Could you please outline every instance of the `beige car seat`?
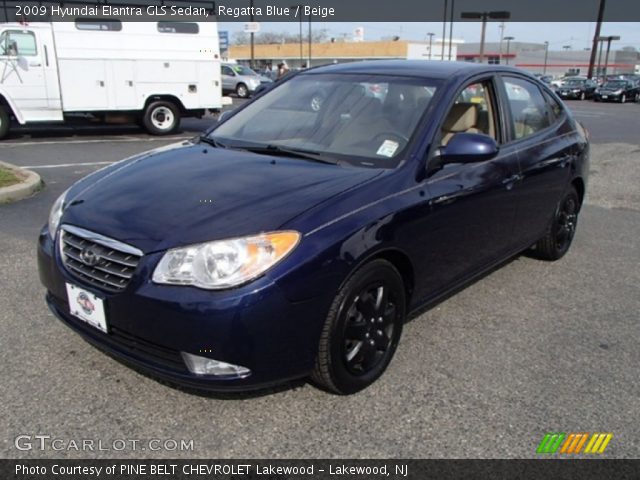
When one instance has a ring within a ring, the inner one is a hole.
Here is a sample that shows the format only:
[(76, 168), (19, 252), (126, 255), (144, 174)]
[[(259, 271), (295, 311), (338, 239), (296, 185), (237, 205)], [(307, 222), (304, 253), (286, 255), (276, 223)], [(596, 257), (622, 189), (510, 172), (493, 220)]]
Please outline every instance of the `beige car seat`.
[(477, 127), (478, 119), (478, 114), (477, 105), (472, 103), (458, 103), (453, 105), (446, 118), (442, 127), (442, 139), (441, 144), (445, 146), (456, 133), (481, 133)]

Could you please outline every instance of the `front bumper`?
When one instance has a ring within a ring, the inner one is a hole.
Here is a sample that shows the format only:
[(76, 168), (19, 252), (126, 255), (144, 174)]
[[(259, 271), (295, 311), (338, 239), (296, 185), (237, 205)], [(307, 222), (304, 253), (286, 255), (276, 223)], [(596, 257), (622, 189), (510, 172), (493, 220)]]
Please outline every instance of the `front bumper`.
[(561, 90), (556, 93), (562, 98), (567, 99), (579, 99), (581, 96), (583, 92), (563, 91)]
[(604, 102), (609, 101), (613, 101), (617, 102), (621, 100), (621, 94), (605, 93), (596, 93), (598, 94), (594, 94), (594, 99), (599, 100)]
[[(41, 281), (47, 289), (47, 305), (57, 317), (91, 343), (115, 357), (154, 376), (180, 385), (213, 391), (257, 389), (308, 375), (314, 364), (321, 330), (329, 307), (327, 298), (318, 297), (298, 302), (289, 301), (280, 287), (266, 276), (246, 286), (226, 291), (208, 291), (190, 287), (156, 285), (150, 281), (152, 270), (162, 254), (151, 254), (143, 257), (131, 282), (121, 293), (108, 293), (101, 291), (70, 274), (62, 264), (59, 254), (45, 227), (40, 234), (38, 248), (38, 263)], [(104, 333), (70, 314), (65, 283), (71, 283), (92, 292), (104, 300), (109, 333)], [(180, 351), (246, 367), (252, 371), (246, 379), (193, 375), (184, 364)]]

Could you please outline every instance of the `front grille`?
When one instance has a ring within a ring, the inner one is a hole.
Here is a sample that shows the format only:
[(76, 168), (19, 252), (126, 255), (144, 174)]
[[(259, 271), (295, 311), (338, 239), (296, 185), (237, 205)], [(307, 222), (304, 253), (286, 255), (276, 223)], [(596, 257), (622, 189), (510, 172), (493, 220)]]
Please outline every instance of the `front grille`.
[(143, 253), (134, 247), (86, 230), (69, 226), (62, 226), (60, 236), (60, 250), (63, 263), (69, 272), (80, 279), (100, 289), (111, 292), (119, 292), (126, 288), (132, 277)]

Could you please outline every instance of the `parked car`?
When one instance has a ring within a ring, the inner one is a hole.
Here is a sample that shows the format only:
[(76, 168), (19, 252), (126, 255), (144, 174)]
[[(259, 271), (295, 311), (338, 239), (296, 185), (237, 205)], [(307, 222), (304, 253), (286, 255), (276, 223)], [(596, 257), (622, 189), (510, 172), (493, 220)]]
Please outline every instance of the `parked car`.
[(575, 99), (584, 100), (590, 98), (592, 98), (597, 87), (596, 82), (585, 78), (574, 78), (566, 81), (563, 86), (557, 89), (557, 94), (564, 99)]
[(564, 86), (568, 81), (573, 80), (586, 80), (587, 78), (585, 77), (573, 75), (565, 75), (561, 77), (558, 77), (550, 81), (550, 85), (556, 90)]
[(246, 98), (253, 94), (262, 85), (270, 84), (273, 80), (258, 74), (250, 68), (239, 64), (221, 64), (221, 78), (223, 94), (234, 93), (241, 98)]
[[(53, 205), (48, 223), (39, 234), (38, 264), (49, 307), (63, 322), (91, 343), (127, 363), (173, 383), (214, 390), (258, 388), (291, 379), (309, 377), (322, 388), (341, 394), (357, 393), (380, 377), (392, 360), (408, 315), (436, 302), (526, 249), (544, 260), (557, 260), (568, 251), (575, 233), (589, 168), (589, 145), (586, 131), (548, 87), (517, 68), (460, 62), (376, 61), (333, 65), (299, 72), (228, 114), (201, 137), (140, 154), (89, 175), (69, 188)], [(316, 111), (309, 102), (316, 91), (331, 92)], [(383, 100), (361, 87), (374, 82), (386, 93)]]
[(628, 80), (610, 80), (595, 91), (594, 98), (595, 101), (616, 101), (624, 104), (627, 101), (633, 101), (638, 102), (640, 99), (640, 85), (636, 82)]

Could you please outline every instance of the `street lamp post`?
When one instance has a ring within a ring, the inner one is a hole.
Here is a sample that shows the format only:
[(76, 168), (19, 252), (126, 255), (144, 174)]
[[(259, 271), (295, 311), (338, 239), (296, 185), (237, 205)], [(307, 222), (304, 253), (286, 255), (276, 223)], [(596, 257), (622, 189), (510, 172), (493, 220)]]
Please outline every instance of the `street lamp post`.
[(312, 54), (311, 50), (312, 48), (312, 30), (311, 17), (311, 13), (309, 13), (308, 22), (308, 36), (309, 34), (308, 42), (308, 57), (307, 68), (311, 68), (311, 64)]
[(427, 33), (427, 35), (428, 37), (429, 35), (429, 60), (433, 59), (432, 58), (432, 50), (433, 38), (435, 34), (431, 32)]
[(290, 8), (298, 11), (299, 15), (299, 50), (300, 64), (301, 68), (303, 64), (303, 19), (301, 14), (303, 7), (302, 5), (294, 5), (290, 7)]
[(492, 11), (488, 12), (461, 12), (461, 18), (466, 19), (481, 19), (482, 21), (481, 37), (479, 57), (479, 62), (482, 63), (484, 62), (484, 54), (486, 30), (486, 24), (488, 19), (506, 20), (510, 18), (510, 12), (506, 11)]
[[(251, 31), (250, 36), (250, 68), (254, 69), (255, 51), (255, 44), (254, 33), (255, 32)], [(254, 9), (254, 0), (250, 0), (250, 21), (252, 22), (254, 21), (254, 17), (253, 13)]]
[(549, 42), (547, 41), (544, 42), (545, 46), (544, 65), (543, 70), (543, 74), (546, 74), (547, 68), (548, 56)]
[(614, 41), (620, 40), (620, 36), (608, 36), (604, 37), (599, 37), (599, 39), (603, 41), (607, 41), (607, 48), (605, 56), (605, 62), (603, 72), (604, 77), (606, 78), (607, 73), (609, 56), (610, 52), (611, 42)]
[(447, 12), (448, 4), (448, 0), (444, 0), (444, 4), (443, 23), (442, 44), (441, 49), (442, 47), (441, 56), (441, 60), (444, 61), (444, 55), (446, 32)]
[(510, 46), (510, 42), (516, 38), (512, 36), (507, 36), (503, 39), (507, 41), (506, 54), (506, 62), (507, 66), (509, 64)]
[(454, 4), (455, 0), (451, 0), (450, 20), (449, 31), (449, 35), (448, 56), (448, 60), (450, 61), (453, 59), (451, 58), (452, 52), (452, 37), (453, 33), (454, 13)]

